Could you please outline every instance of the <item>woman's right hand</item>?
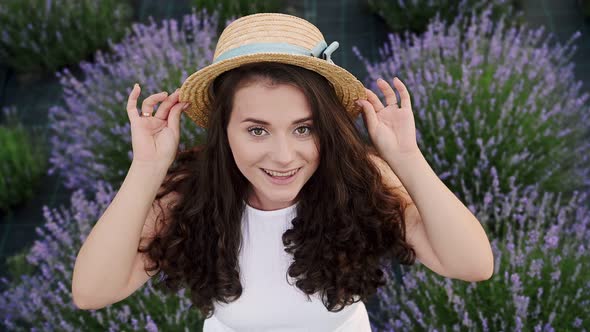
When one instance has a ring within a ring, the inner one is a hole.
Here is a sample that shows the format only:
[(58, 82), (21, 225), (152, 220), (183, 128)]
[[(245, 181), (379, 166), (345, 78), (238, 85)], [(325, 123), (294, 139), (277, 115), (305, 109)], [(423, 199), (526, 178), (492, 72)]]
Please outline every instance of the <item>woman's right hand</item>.
[(133, 157), (133, 161), (152, 163), (162, 165), (168, 167), (173, 163), (178, 147), (180, 135), (180, 115), (184, 107), (187, 103), (178, 102), (179, 91), (178, 89), (168, 97), (166, 92), (151, 95), (144, 100), (142, 104), (141, 112), (152, 114), (156, 103), (163, 101), (159, 106), (155, 115), (151, 116), (147, 116), (139, 115), (137, 109), (137, 102), (141, 89), (137, 83), (130, 93), (127, 104), (127, 114), (129, 118), (131, 126)]

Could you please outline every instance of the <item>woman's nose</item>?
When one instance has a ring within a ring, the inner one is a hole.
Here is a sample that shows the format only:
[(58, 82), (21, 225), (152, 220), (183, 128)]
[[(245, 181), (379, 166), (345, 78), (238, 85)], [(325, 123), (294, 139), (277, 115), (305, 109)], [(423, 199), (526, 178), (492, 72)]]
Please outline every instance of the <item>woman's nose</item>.
[(295, 148), (293, 144), (287, 139), (278, 139), (276, 144), (274, 145), (272, 153), (274, 160), (278, 163), (287, 165), (294, 159), (295, 153)]

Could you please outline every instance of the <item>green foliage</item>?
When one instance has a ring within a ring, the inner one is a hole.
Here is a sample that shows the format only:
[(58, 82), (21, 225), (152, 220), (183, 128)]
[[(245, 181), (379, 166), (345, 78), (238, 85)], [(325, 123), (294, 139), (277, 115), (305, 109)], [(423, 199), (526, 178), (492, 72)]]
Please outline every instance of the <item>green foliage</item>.
[[(465, 0), (461, 1), (451, 0), (416, 0), (412, 1), (408, 0), (403, 1), (404, 6), (400, 6), (398, 1), (382, 0), (367, 0), (368, 5), (370, 10), (382, 18), (392, 33), (402, 33), (407, 30), (413, 33), (420, 34), (426, 31), (429, 21), (433, 19), (438, 11), (441, 20), (447, 25), (451, 23), (457, 16), (460, 12), (465, 11), (470, 14), (471, 10), (475, 10), (477, 16), (481, 11), (480, 0)], [(522, 9), (522, 0), (510, 0), (506, 1), (499, 1), (493, 2), (491, 18), (496, 21), (503, 15), (509, 15), (513, 9)], [(514, 17), (514, 25), (522, 25), (524, 21), (523, 17)]]
[(43, 139), (37, 139), (40, 135), (33, 132), (29, 132), (15, 120), (14, 114), (15, 108), (10, 109), (6, 109), (5, 112), (8, 117), (9, 124), (5, 126), (0, 126), (0, 146), (0, 178), (0, 211), (8, 211), (10, 207), (33, 197), (36, 188), (47, 167), (47, 149), (43, 147)]
[(19, 279), (23, 275), (30, 275), (39, 271), (32, 265), (27, 262), (26, 257), (30, 249), (26, 248), (20, 252), (6, 258), (6, 262), (7, 270), (11, 280), (15, 281)]
[(578, 3), (581, 9), (584, 16), (588, 19), (590, 19), (590, 0), (578, 0)]
[(210, 12), (217, 10), (219, 14), (219, 34), (225, 27), (225, 22), (243, 16), (263, 12), (278, 12), (287, 13), (292, 10), (287, 9), (283, 0), (256, 0), (252, 1), (246, 0), (192, 0), (192, 4), (199, 9), (205, 9)]
[(53, 72), (65, 65), (77, 63), (81, 60), (86, 59), (98, 49), (107, 48), (109, 39), (116, 41), (123, 37), (126, 28), (131, 22), (132, 7), (124, 1), (110, 0), (56, 0), (52, 1), (38, 0), (3, 0), (0, 4), (0, 61), (19, 72)]

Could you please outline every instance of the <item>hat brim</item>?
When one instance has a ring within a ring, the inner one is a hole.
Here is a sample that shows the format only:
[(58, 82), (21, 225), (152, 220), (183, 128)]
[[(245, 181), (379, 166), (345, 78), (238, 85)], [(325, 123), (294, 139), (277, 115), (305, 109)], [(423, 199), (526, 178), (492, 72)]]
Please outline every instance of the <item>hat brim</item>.
[(355, 118), (363, 109), (354, 102), (358, 99), (367, 99), (367, 95), (363, 84), (351, 73), (337, 65), (312, 56), (297, 55), (281, 53), (257, 53), (253, 54), (243, 55), (217, 62), (205, 67), (190, 75), (183, 83), (179, 92), (179, 102), (190, 102), (189, 107), (185, 110), (185, 114), (200, 127), (207, 128), (208, 124), (208, 113), (210, 102), (208, 94), (209, 85), (220, 75), (225, 72), (245, 64), (260, 62), (277, 62), (299, 66), (319, 73), (332, 83), (335, 92), (345, 109)]

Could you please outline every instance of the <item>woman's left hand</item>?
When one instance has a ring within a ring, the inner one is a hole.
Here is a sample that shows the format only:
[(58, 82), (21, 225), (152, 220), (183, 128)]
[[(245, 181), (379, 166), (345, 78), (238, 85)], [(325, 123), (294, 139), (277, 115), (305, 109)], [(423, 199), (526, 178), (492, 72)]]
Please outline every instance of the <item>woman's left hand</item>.
[(368, 100), (357, 100), (363, 108), (363, 118), (371, 139), (382, 158), (389, 157), (396, 159), (414, 155), (420, 152), (417, 144), (414, 118), (409, 94), (404, 84), (398, 79), (394, 78), (393, 82), (400, 95), (401, 103), (401, 107), (397, 107), (397, 101), (394, 90), (385, 80), (378, 79), (377, 84), (383, 93), (386, 99), (387, 106), (385, 108), (376, 94), (369, 89), (366, 89)]

